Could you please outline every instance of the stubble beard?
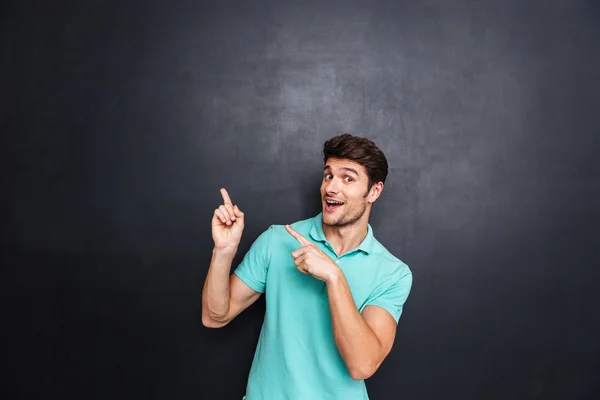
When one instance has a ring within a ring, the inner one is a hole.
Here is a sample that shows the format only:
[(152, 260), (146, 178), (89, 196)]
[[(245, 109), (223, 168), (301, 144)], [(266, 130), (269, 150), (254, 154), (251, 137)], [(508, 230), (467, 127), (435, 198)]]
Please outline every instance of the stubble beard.
[(351, 214), (347, 212), (340, 216), (335, 220), (329, 223), (324, 220), (323, 219), (323, 223), (328, 226), (337, 227), (343, 227), (350, 226), (354, 224), (361, 219), (364, 214), (366, 210), (367, 206), (366, 196), (364, 196), (362, 201), (359, 207), (361, 207), (357, 211)]

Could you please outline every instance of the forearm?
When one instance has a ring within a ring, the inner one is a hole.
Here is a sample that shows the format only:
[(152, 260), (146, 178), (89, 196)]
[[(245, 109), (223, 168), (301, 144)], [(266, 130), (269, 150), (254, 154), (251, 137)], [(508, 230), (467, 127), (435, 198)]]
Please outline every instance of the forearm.
[(229, 250), (225, 251), (213, 249), (211, 262), (205, 282), (202, 297), (202, 315), (203, 319), (207, 318), (214, 321), (220, 321), (227, 316), (230, 305), (230, 271), (232, 262), (235, 255), (236, 250)]
[(331, 314), (334, 338), (339, 351), (353, 379), (367, 379), (373, 372), (377, 366), (382, 347), (380, 341), (365, 321), (357, 309), (347, 282), (341, 270), (327, 281), (328, 296)]

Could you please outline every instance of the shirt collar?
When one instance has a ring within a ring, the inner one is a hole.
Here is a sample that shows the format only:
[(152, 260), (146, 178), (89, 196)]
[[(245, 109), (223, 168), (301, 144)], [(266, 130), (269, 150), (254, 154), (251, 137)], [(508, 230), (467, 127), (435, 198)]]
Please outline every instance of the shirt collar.
[[(329, 243), (326, 238), (323, 231), (322, 226), (322, 212), (312, 218), (312, 226), (309, 233), (312, 238), (317, 241), (325, 242)], [(365, 252), (368, 254), (373, 251), (374, 241), (374, 237), (372, 228), (370, 224), (368, 224), (368, 231), (366, 236), (361, 243), (357, 246), (355, 250), (360, 250)]]

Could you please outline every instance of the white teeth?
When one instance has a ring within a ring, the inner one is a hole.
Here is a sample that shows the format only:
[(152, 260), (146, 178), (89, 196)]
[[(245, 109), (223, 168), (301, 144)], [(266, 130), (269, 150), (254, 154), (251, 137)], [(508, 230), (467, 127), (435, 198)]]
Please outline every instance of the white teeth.
[(341, 205), (344, 203), (332, 201), (327, 200), (329, 201), (325, 201), (329, 204), (332, 205)]

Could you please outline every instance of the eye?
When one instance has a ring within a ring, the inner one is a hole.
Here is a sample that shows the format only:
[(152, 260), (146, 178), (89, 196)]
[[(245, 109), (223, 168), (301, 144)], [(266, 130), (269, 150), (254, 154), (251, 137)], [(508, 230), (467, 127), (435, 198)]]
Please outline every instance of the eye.
[(353, 178), (351, 177), (347, 177), (345, 178), (349, 181), (353, 181)]
[(332, 175), (330, 174), (325, 174), (324, 178), (326, 179), (330, 179)]

